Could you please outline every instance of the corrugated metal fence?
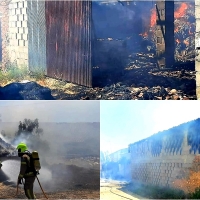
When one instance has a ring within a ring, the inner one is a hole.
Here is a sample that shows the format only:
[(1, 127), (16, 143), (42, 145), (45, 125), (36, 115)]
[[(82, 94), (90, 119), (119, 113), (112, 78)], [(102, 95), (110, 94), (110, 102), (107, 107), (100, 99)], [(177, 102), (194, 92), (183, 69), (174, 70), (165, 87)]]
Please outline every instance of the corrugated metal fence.
[(82, 85), (88, 86), (92, 86), (91, 48), (91, 1), (46, 1), (45, 4), (46, 26), (46, 43), (47, 65), (47, 75), (51, 77), (68, 81)]

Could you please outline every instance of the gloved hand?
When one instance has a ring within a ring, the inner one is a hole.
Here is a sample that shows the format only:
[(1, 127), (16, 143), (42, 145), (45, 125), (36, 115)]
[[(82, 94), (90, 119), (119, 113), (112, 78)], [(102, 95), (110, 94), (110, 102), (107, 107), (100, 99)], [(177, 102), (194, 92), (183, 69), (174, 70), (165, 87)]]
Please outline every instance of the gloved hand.
[(18, 184), (22, 184), (22, 178), (18, 178)]

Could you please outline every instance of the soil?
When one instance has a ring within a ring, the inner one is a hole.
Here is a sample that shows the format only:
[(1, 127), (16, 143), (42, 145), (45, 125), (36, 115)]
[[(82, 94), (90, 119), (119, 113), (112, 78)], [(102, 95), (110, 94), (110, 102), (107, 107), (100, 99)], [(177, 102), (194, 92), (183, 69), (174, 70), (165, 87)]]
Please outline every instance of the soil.
[[(81, 167), (74, 165), (67, 165), (63, 163), (53, 164), (49, 165), (48, 169), (52, 172), (52, 178), (48, 181), (43, 181), (40, 176), (42, 175), (38, 175), (39, 180), (46, 194), (49, 199), (100, 199), (100, 190), (99, 192), (100, 184), (100, 180), (99, 176), (100, 172), (99, 167), (87, 168)], [(18, 195), (16, 195), (17, 188), (16, 183), (9, 181), (7, 177), (0, 171), (0, 197), (4, 199), (15, 199), (13, 198), (22, 199), (26, 199), (26, 196), (24, 194), (23, 187), (21, 184), (19, 187)], [(45, 198), (39, 186), (37, 178), (34, 183), (34, 189), (37, 199), (45, 199)]]
[[(90, 88), (67, 82), (53, 79), (48, 77), (42, 80), (36, 82), (40, 85), (50, 89), (51, 90), (51, 94), (55, 100), (196, 100), (196, 72), (192, 69), (184, 69), (184, 65), (181, 69), (173, 69), (159, 70), (154, 67), (152, 68), (149, 67), (139, 68), (136, 67), (125, 69), (121, 72), (122, 76), (116, 75), (117, 69), (115, 73), (102, 72), (98, 72), (106, 76), (100, 76), (95, 78), (96, 82), (96, 86)], [(194, 64), (188, 63), (186, 67)], [(33, 79), (28, 80), (33, 82)]]
[[(46, 197), (47, 195), (48, 199), (99, 199), (99, 190), (85, 189), (75, 189), (74, 187), (74, 189), (62, 191), (52, 192), (46, 192)], [(22, 188), (19, 188), (18, 195), (16, 195), (16, 187), (6, 185), (2, 183), (0, 183), (0, 193), (1, 199), (26, 199), (26, 197)], [(35, 194), (37, 199), (46, 199), (42, 193), (37, 193)]]
[(133, 194), (129, 194), (121, 190), (121, 189), (126, 183), (119, 181), (110, 180), (104, 179), (106, 180), (101, 180), (100, 195), (101, 199), (104, 200), (118, 200), (129, 199), (131, 200), (144, 199), (143, 197)]

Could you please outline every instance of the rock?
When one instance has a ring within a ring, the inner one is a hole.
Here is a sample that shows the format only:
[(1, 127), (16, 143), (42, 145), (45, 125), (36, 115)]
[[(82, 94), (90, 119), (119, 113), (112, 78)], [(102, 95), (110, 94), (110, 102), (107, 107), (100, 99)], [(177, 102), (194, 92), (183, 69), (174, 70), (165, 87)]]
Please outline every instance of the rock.
[(158, 100), (162, 100), (162, 97), (156, 97), (158, 96), (154, 97)]
[(160, 91), (160, 95), (158, 96), (165, 97), (169, 94), (168, 93), (164, 87), (161, 87)]
[(138, 96), (139, 98), (143, 97), (143, 93), (141, 92)]
[(26, 83), (12, 83), (0, 88), (0, 100), (54, 100), (53, 96), (51, 94), (51, 90), (48, 88), (41, 86), (35, 82), (28, 82)]
[(177, 95), (173, 95), (172, 98), (174, 100), (180, 100), (179, 96)]
[(176, 89), (172, 89), (170, 92), (170, 94), (176, 94), (177, 92), (177, 90)]
[(139, 94), (141, 91), (141, 89), (139, 88), (134, 88), (132, 89), (133, 93)]

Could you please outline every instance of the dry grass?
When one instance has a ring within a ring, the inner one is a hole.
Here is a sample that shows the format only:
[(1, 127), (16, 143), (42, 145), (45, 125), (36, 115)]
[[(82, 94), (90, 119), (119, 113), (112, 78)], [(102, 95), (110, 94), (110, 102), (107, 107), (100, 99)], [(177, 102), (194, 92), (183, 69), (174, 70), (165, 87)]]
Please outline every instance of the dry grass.
[(174, 186), (175, 187), (182, 190), (186, 193), (194, 193), (196, 188), (199, 188), (200, 186), (200, 167), (199, 169), (200, 163), (200, 156), (196, 156), (193, 162), (191, 169), (190, 169), (188, 178), (184, 179), (176, 179), (173, 184)]

